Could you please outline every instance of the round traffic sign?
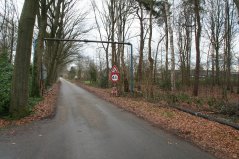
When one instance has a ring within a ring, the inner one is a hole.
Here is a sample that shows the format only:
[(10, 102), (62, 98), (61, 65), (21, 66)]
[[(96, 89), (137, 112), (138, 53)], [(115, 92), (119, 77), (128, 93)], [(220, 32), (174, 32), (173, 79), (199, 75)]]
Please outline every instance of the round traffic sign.
[(119, 79), (119, 74), (114, 73), (114, 74), (111, 75), (111, 79), (113, 82), (117, 82)]

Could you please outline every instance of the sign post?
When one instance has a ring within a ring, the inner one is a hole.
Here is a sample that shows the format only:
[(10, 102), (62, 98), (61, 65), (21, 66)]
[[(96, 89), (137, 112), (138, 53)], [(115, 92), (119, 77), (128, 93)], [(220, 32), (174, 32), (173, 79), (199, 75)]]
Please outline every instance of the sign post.
[(111, 93), (112, 96), (118, 96), (118, 91), (116, 85), (116, 84), (120, 79), (120, 74), (118, 69), (116, 65), (114, 65), (111, 70), (110, 77), (110, 78), (113, 83), (113, 87)]
[(112, 82), (117, 83), (120, 79), (120, 75), (117, 67), (115, 66), (117, 65), (114, 65), (111, 70), (111, 76), (110, 77)]

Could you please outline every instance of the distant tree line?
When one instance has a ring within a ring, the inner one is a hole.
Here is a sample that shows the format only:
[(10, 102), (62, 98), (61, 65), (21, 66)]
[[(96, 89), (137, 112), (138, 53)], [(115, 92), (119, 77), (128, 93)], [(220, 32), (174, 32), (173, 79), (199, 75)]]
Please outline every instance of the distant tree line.
[[(171, 1), (167, 0), (115, 0), (104, 0), (100, 6), (93, 0), (91, 2), (95, 15), (95, 19), (101, 40), (127, 42), (132, 38), (137, 37), (138, 45), (134, 55), (134, 67), (136, 87), (135, 90), (142, 91), (149, 97), (153, 97), (157, 85), (173, 92), (181, 88), (192, 88), (192, 95), (198, 96), (205, 83), (207, 88), (220, 88), (221, 92), (222, 98), (227, 99), (228, 92), (235, 93), (239, 93), (239, 85), (238, 60), (239, 55), (237, 43), (238, 41), (238, 15), (237, 10), (238, 0), (233, 0), (224, 1), (218, 0), (208, 0), (204, 1), (198, 0), (182, 0), (175, 4)], [(109, 72), (110, 66), (116, 65), (121, 69), (122, 81), (122, 86), (125, 78), (129, 78), (129, 58), (125, 58), (126, 50), (125, 46), (112, 44), (110, 48), (109, 45), (103, 45), (105, 52), (105, 60), (107, 72)], [(132, 30), (137, 33), (132, 35)], [(159, 35), (158, 38), (153, 35)]]

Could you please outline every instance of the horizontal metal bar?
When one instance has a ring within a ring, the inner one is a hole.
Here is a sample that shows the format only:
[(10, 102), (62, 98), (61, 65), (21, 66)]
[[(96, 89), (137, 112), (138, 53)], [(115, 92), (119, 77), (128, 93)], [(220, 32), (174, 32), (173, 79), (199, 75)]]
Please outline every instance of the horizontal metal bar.
[(50, 38), (44, 38), (44, 40), (49, 41), (67, 41), (78, 42), (93, 43), (108, 43), (117, 44), (132, 45), (131, 43), (119, 42), (105, 41), (90, 40), (84, 39), (85, 40), (73, 39), (64, 39)]

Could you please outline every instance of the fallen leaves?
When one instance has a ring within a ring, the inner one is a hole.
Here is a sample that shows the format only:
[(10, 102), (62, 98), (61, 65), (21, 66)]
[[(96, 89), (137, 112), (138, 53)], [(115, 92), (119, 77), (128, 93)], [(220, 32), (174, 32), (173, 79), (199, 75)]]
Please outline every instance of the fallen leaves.
[(32, 114), (28, 116), (18, 120), (10, 121), (2, 119), (0, 119), (0, 128), (5, 127), (11, 125), (20, 125), (30, 123), (30, 122), (42, 119), (47, 118), (53, 115), (55, 111), (56, 102), (59, 89), (59, 84), (54, 84), (51, 89), (44, 95), (44, 100), (41, 101), (34, 107), (33, 112)]
[(80, 86), (104, 99), (118, 106), (123, 109), (133, 113), (142, 118), (152, 123), (157, 126), (168, 130), (188, 140), (197, 145), (201, 148), (212, 153), (216, 156), (220, 158), (239, 158), (239, 131), (230, 127), (214, 122), (182, 112), (178, 110), (171, 108), (163, 106), (163, 102), (159, 104), (148, 103), (142, 99), (138, 99), (137, 102), (134, 98), (124, 97), (110, 97), (110, 90), (90, 87), (85, 85)]

